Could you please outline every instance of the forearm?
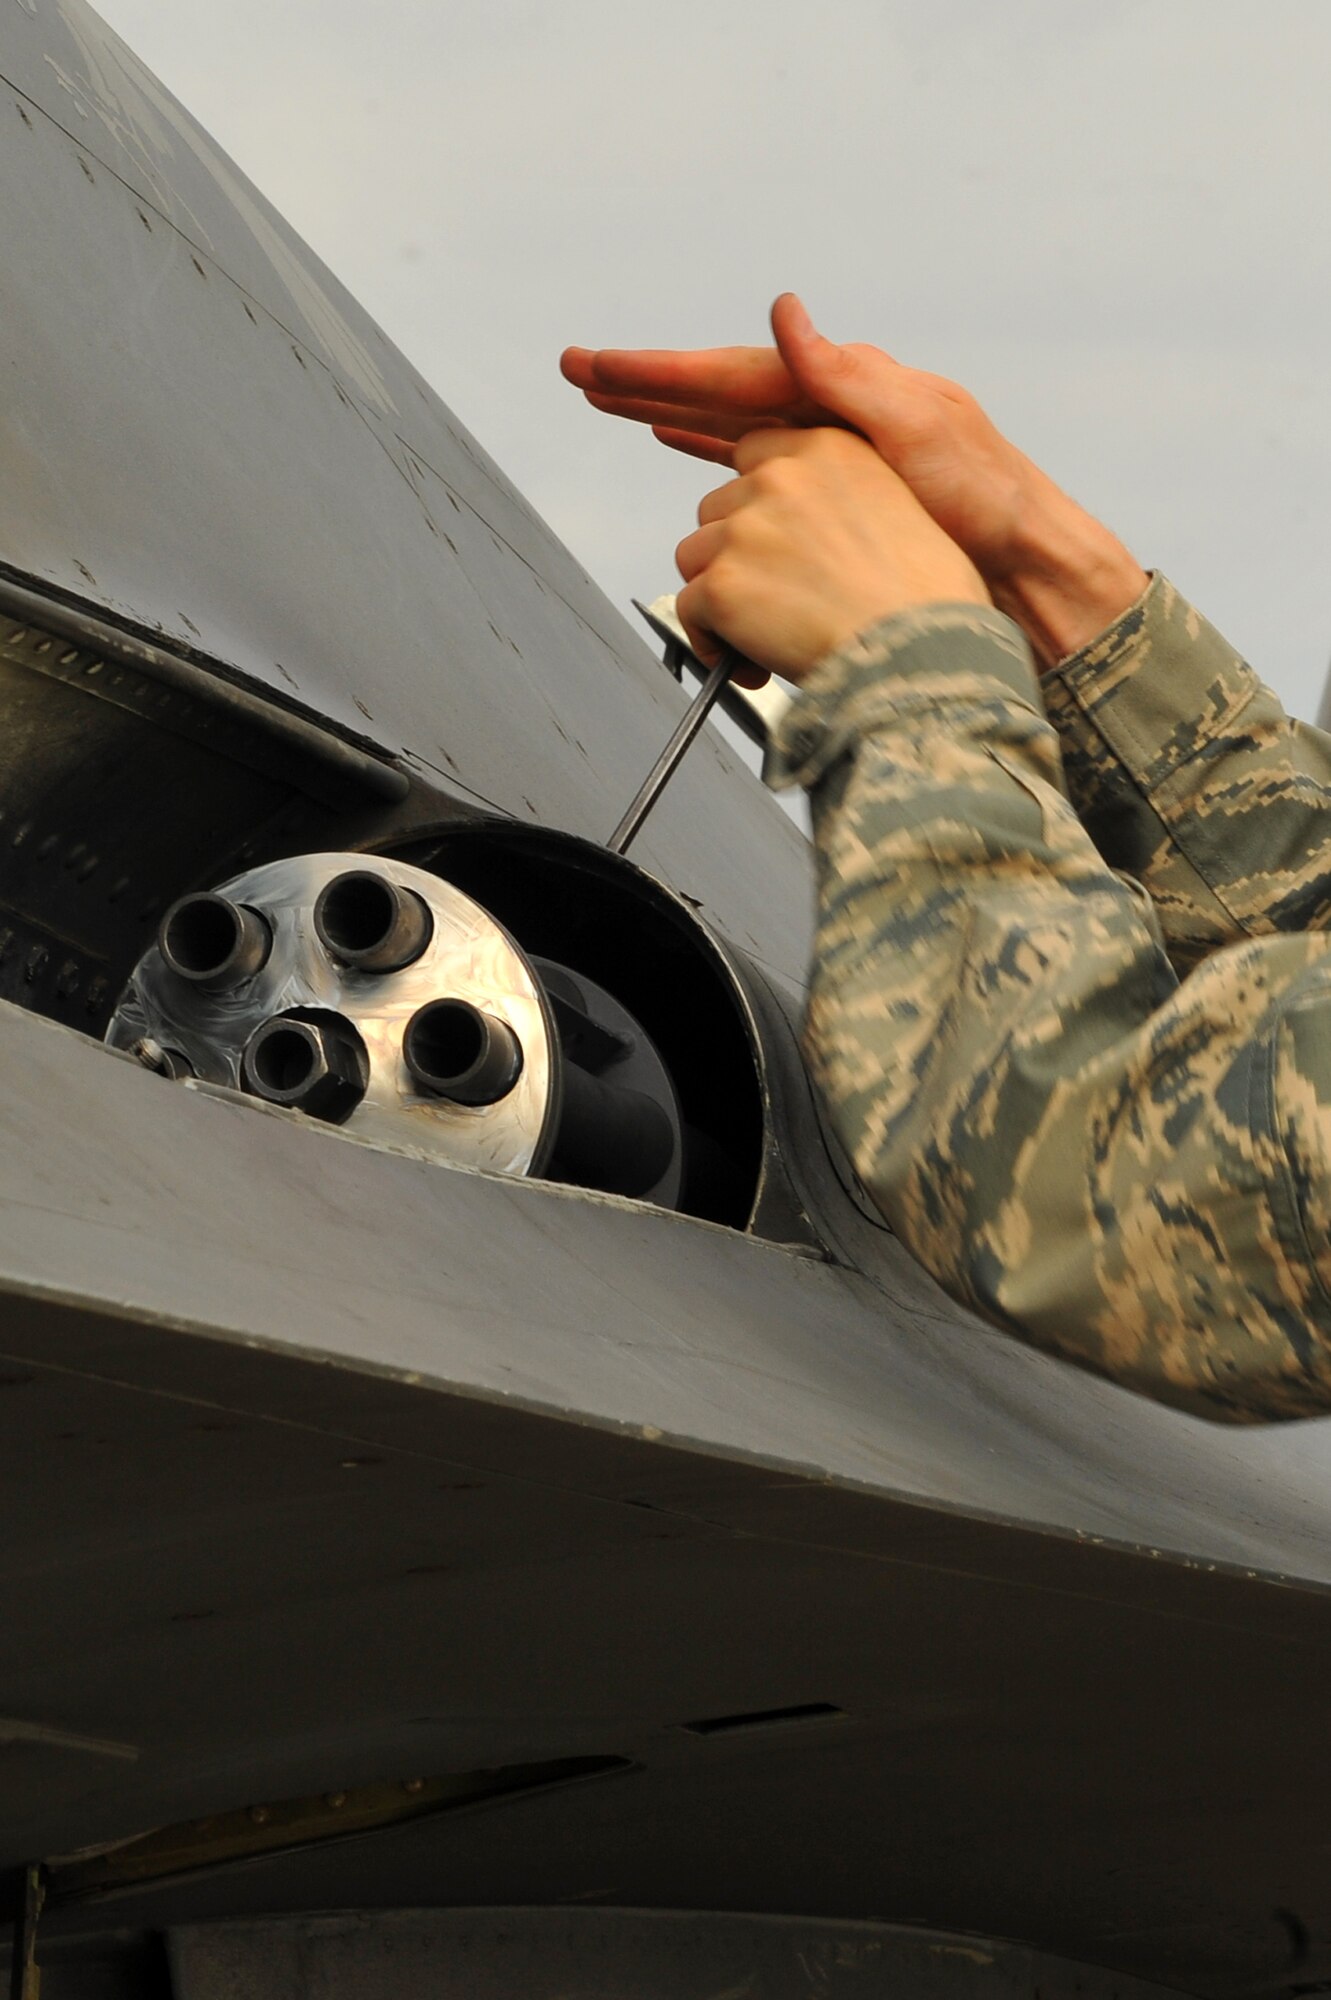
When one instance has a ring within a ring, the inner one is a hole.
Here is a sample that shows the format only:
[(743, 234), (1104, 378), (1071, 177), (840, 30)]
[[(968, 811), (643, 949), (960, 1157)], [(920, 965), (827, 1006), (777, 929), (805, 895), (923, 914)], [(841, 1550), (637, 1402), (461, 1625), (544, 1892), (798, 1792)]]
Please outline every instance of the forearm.
[(1148, 586), (1147, 572), (1117, 537), (1058, 488), (1052, 480), (1023, 455), (1013, 453), (1018, 467), (1012, 526), (999, 557), (984, 569), (993, 602), (1023, 629), (1043, 672), (1088, 644), (1130, 608)]
[(872, 1195), (908, 1246), (950, 1292), (1025, 1339), (1160, 1399), (1229, 1420), (1299, 1416), (1331, 1407), (1331, 1319), (1315, 1249), (1330, 1174), (1316, 1067), (1324, 1059), (1288, 1026), (1318, 1005), (1331, 943), (1296, 937), (1225, 954), (1179, 988), (1140, 899), (1103, 865), (1059, 788), (1057, 748), (1012, 629), (987, 613), (939, 612), (896, 621), (818, 668), (783, 729), (775, 761), (812, 784), (820, 871), (820, 921), (808, 1027), (809, 1058), (830, 1114)]

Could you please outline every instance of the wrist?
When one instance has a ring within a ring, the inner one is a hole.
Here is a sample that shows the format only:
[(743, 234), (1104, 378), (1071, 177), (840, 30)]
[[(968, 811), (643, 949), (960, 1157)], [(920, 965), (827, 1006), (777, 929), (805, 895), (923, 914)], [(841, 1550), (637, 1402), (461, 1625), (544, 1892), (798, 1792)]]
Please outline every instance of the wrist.
[(1147, 587), (1148, 575), (1121, 541), (1032, 466), (1032, 476), (1001, 575), (989, 578), (995, 604), (1021, 626), (1030, 641), (1042, 671), (1046, 671), (1096, 637), (1131, 607)]

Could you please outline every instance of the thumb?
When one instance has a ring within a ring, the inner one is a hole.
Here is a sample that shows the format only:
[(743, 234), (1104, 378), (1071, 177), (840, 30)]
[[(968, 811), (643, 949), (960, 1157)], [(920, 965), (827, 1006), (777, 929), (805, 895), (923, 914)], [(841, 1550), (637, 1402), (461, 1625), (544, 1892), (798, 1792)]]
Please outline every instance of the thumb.
[(895, 379), (905, 373), (891, 357), (881, 351), (838, 345), (817, 331), (797, 294), (787, 292), (778, 297), (771, 310), (772, 332), (781, 357), (803, 396), (876, 443), (875, 431), (892, 429)]
[(771, 310), (772, 333), (782, 359), (798, 386), (809, 399), (834, 414), (854, 420), (853, 410), (843, 406), (853, 401), (853, 356), (818, 332), (801, 300), (791, 291), (778, 296)]

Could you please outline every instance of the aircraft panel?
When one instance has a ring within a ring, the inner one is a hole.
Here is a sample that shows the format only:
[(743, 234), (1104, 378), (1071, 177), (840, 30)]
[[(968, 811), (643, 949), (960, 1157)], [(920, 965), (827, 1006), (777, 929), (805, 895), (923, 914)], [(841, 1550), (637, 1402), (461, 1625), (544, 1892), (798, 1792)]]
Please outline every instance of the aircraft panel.
[[(300, 1908), (591, 1901), (851, 1916), (1005, 1932), (1046, 1949), (1209, 1993), (1279, 1990), (1297, 1932), (1307, 1978), (1331, 1975), (1316, 1772), (1331, 1754), (1324, 1691), (1331, 1638), (1330, 1483), (1323, 1425), (1290, 1434), (1221, 1430), (1147, 1404), (1018, 1347), (956, 1312), (903, 1258), (876, 1283), (816, 1255), (613, 1198), (457, 1171), (362, 1147), (298, 1117), (163, 1079), (36, 1016), (0, 1007), (0, 1464), (25, 1509), (0, 1548), (0, 1865), (55, 1857), (49, 1940)], [(220, 1815), (265, 1816), (357, 1788), (480, 1773), (517, 1773), (514, 1795), (88, 1900), (61, 1900), (62, 1854)]]
[[(15, 365), (0, 420), (7, 477), (0, 498), (0, 563), (216, 663), (350, 735), (372, 740), (445, 792), (604, 841), (670, 732), (685, 698), (670, 675), (381, 334), (81, 0), (30, 15), (16, 7), (0, 56), (0, 166), (9, 195), (0, 218), (0, 299)], [(634, 854), (700, 903), (734, 940), (791, 979), (802, 977), (810, 932), (804, 839), (713, 732), (704, 733)]]

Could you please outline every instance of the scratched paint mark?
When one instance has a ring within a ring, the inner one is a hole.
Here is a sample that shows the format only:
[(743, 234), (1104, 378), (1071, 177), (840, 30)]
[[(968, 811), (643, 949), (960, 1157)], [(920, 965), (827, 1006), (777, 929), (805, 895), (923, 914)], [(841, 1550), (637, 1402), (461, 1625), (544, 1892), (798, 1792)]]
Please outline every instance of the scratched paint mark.
[(78, 116), (86, 120), (90, 115), (89, 110), (77, 85), (67, 74), (49, 53), (43, 59), (52, 70), (60, 87), (70, 98), (74, 109)]
[(37, 11), (36, 4), (36, 0), (17, 0), (17, 4), (30, 16), (35, 17)]
[(174, 191), (158, 163), (169, 150), (170, 134), (164, 124), (153, 125), (149, 95), (141, 86), (135, 102), (133, 68), (153, 85), (153, 95), (164, 95), (138, 60), (91, 15), (76, 15), (64, 4), (59, 9), (85, 69), (86, 81), (81, 81), (48, 54), (44, 59), (82, 117), (95, 117), (148, 183), (154, 200), (166, 215), (174, 210), (188, 217), (194, 234), (211, 248), (207, 232)]
[(156, 205), (208, 251), (215, 249), (204, 222), (185, 202), (174, 167), (179, 149), (186, 148), (250, 233), (333, 369), (350, 377), (382, 411), (398, 413), (382, 371), (362, 339), (318, 277), (259, 204), (255, 194), (223, 154), (141, 62), (94, 14), (66, 0), (55, 1), (85, 72), (82, 80), (45, 58), (82, 117), (95, 116), (151, 185)]

